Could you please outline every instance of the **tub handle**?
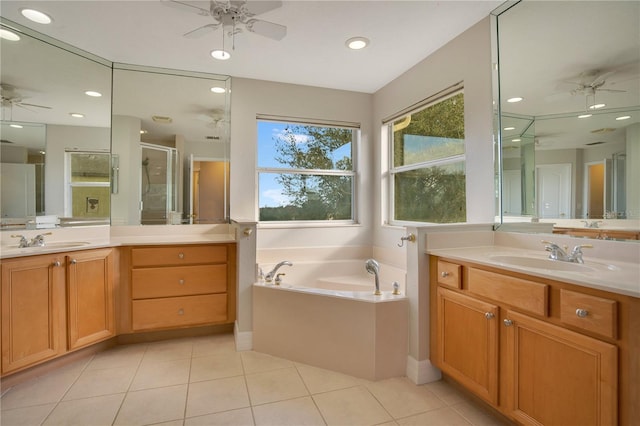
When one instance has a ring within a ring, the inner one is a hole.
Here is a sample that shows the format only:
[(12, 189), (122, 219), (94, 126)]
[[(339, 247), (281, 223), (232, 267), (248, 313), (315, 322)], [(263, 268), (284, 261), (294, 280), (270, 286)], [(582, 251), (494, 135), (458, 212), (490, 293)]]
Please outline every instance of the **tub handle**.
[(414, 242), (416, 241), (416, 238), (414, 234), (410, 233), (406, 236), (404, 236), (400, 238), (401, 242), (398, 245), (398, 247), (403, 247), (405, 241)]

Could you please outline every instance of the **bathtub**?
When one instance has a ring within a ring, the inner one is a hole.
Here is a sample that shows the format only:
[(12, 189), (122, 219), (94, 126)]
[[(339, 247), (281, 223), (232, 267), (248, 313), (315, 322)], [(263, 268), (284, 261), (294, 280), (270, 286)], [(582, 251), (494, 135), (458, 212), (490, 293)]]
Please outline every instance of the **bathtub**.
[[(406, 375), (408, 321), (408, 301), (404, 294), (404, 272), (381, 264), (380, 285), (383, 295), (374, 296), (374, 277), (364, 272), (364, 260), (353, 261), (313, 262), (294, 262), (292, 267), (283, 266), (279, 271), (286, 274), (281, 285), (257, 283), (253, 286), (253, 347), (256, 351), (370, 380), (377, 380)], [(400, 285), (401, 295), (392, 295), (392, 281), (397, 281)], [(266, 273), (273, 265), (264, 265)], [(326, 276), (316, 274), (323, 271)]]

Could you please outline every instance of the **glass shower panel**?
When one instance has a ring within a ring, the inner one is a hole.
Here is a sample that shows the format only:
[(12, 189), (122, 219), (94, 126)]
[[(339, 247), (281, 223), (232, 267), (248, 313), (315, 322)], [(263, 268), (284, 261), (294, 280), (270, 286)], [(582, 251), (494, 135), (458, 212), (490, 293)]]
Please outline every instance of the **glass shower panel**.
[(141, 169), (141, 224), (167, 224), (169, 213), (176, 210), (178, 181), (177, 171), (178, 159), (177, 149), (149, 144), (141, 144), (141, 156), (142, 160)]

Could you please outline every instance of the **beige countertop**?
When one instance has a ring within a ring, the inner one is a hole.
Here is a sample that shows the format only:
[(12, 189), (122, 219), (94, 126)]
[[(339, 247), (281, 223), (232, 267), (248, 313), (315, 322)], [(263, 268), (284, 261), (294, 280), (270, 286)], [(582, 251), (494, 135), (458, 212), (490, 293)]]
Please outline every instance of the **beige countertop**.
[(456, 248), (447, 248), (426, 250), (428, 254), (459, 261), (470, 262), (526, 274), (570, 283), (578, 285), (640, 298), (640, 263), (614, 261), (609, 259), (601, 259), (590, 257), (585, 253), (583, 265), (573, 263), (549, 260), (546, 252), (496, 245)]

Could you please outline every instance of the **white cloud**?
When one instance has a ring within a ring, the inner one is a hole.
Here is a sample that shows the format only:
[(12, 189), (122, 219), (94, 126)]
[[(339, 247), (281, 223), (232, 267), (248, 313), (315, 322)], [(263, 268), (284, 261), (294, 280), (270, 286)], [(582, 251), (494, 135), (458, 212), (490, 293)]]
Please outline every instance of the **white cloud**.
[[(310, 136), (305, 134), (292, 134), (293, 137), (296, 144), (305, 144), (310, 140)], [(287, 132), (286, 133), (284, 129), (274, 129), (273, 133), (276, 138), (281, 139), (285, 139), (290, 138), (291, 134)]]
[(261, 202), (262, 207), (272, 207), (285, 206), (289, 204), (290, 200), (286, 195), (282, 194), (281, 189), (268, 189), (262, 192)]

